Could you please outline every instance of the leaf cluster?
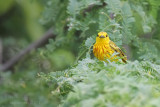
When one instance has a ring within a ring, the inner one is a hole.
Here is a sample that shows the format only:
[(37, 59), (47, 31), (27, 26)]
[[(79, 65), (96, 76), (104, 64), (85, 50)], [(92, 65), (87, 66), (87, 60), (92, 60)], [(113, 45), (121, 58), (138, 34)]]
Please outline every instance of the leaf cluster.
[(63, 96), (63, 101), (60, 105), (66, 107), (74, 106), (78, 107), (89, 106), (111, 106), (109, 107), (116, 106), (126, 106), (130, 107), (135, 106), (133, 107), (148, 106), (154, 106), (158, 107), (160, 98), (160, 91), (158, 90), (160, 87), (159, 82), (160, 78), (160, 66), (147, 61), (137, 62), (139, 61), (130, 62), (127, 64), (117, 64), (113, 62), (108, 63), (102, 62), (96, 61), (98, 60), (93, 60), (89, 58), (86, 58), (81, 61), (78, 62), (78, 64), (70, 69), (63, 71), (52, 72), (47, 75), (42, 74), (42, 78), (47, 77), (47, 81), (52, 81), (52, 83), (57, 84), (57, 88), (54, 89), (52, 94), (58, 94), (62, 96)]

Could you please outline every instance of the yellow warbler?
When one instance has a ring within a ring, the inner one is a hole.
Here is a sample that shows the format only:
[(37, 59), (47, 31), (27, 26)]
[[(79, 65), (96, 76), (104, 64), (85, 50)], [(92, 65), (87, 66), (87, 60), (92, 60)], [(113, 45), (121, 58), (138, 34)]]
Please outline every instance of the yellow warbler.
[[(93, 52), (96, 57), (100, 60), (103, 61), (107, 58), (111, 60), (112, 61), (116, 61), (119, 59), (116, 59), (117, 56), (121, 57), (122, 61), (126, 63), (127, 59), (127, 58), (123, 52), (114, 42), (110, 40), (108, 34), (105, 32), (99, 32), (96, 38), (96, 42), (93, 47)], [(113, 56), (112, 54), (114, 53), (115, 51), (117, 54)]]

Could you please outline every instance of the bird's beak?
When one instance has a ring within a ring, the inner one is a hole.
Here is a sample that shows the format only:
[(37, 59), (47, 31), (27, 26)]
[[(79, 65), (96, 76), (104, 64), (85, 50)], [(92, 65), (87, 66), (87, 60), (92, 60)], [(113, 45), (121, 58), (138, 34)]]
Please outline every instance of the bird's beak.
[(100, 38), (105, 38), (105, 36), (101, 35)]

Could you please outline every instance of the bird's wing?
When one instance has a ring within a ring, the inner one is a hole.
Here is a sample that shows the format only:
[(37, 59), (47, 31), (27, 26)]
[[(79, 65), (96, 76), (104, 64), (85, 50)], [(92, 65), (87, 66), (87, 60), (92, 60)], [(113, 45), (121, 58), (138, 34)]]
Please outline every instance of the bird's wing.
[(109, 44), (111, 48), (112, 49), (116, 52), (120, 53), (116, 56), (120, 56), (121, 57), (123, 62), (127, 63), (127, 58), (125, 54), (123, 52), (114, 42), (110, 40)]

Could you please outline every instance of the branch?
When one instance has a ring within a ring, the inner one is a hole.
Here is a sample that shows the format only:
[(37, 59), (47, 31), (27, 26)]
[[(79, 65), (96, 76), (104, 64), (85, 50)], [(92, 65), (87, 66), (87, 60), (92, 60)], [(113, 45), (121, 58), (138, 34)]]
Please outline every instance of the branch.
[(85, 9), (84, 9), (82, 13), (85, 17), (86, 12), (88, 12), (92, 11), (93, 8), (97, 7), (98, 8), (102, 8), (107, 5), (105, 2), (101, 5), (92, 4), (90, 5)]
[(2, 60), (3, 56), (3, 45), (1, 39), (0, 40), (0, 64), (2, 64), (3, 58)]
[(51, 32), (54, 30), (51, 29), (47, 31), (42, 38), (41, 38), (35, 42), (34, 42), (25, 49), (20, 52), (18, 53), (20, 54), (18, 54), (14, 57), (9, 60), (9, 61), (4, 64), (5, 65), (0, 66), (0, 71), (5, 71), (10, 69), (24, 56), (29, 53), (33, 50), (37, 48), (42, 46), (47, 43), (48, 39), (51, 38), (55, 37), (55, 35)]

